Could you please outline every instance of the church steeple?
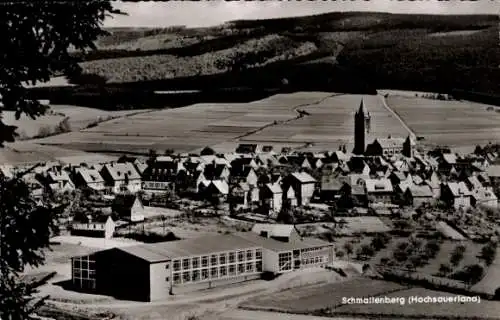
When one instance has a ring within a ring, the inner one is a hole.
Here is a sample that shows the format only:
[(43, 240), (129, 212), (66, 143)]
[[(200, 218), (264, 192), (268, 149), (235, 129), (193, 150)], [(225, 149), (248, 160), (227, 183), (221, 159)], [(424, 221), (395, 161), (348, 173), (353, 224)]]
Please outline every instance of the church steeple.
[(366, 116), (369, 116), (364, 105), (364, 100), (362, 99), (358, 110), (355, 114), (354, 119), (354, 148), (353, 153), (359, 155), (363, 155), (365, 152), (365, 134), (366, 126), (369, 125), (366, 120)]
[(366, 113), (367, 115), (366, 109), (365, 111), (364, 100), (362, 97), (359, 108), (357, 112), (358, 113), (363, 115), (363, 117)]

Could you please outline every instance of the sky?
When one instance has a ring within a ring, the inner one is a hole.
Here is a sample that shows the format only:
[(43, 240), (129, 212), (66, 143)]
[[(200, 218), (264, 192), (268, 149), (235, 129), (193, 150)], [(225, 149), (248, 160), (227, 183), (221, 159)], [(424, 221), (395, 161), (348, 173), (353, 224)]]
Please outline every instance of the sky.
[(398, 13), (447, 14), (500, 14), (499, 0), (478, 0), (474, 1), (452, 0), (445, 1), (435, 0), (419, 0), (415, 1), (401, 0), (348, 0), (304, 1), (293, 0), (289, 1), (238, 1), (206, 0), (197, 2), (179, 1), (157, 2), (153, 1), (135, 2), (126, 2), (118, 1), (114, 2), (116, 8), (128, 13), (128, 16), (117, 16), (104, 22), (105, 27), (162, 27), (176, 25), (185, 25), (189, 27), (203, 27), (217, 25), (227, 21), (243, 19), (258, 19), (306, 15), (338, 11), (374, 11)]

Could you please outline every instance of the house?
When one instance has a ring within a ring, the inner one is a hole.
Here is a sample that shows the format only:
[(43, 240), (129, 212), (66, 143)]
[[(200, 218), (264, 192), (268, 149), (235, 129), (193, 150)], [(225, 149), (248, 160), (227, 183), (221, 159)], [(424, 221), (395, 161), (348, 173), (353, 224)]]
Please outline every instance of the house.
[(118, 194), (116, 193), (127, 192), (136, 193), (141, 190), (141, 177), (137, 171), (132, 163), (128, 162), (126, 163), (110, 163), (105, 165), (101, 170), (101, 175), (105, 182), (105, 185), (110, 188), (113, 193)]
[(278, 224), (255, 224), (251, 231), (261, 236), (266, 238), (270, 238), (281, 241), (286, 242), (292, 242), (301, 238), (294, 225)]
[(308, 174), (304, 172), (296, 172), (289, 175), (284, 179), (283, 184), (283, 190), (286, 190), (288, 196), (289, 189), (293, 189), (298, 206), (307, 205), (310, 201), (314, 193), (316, 181), (313, 177)]
[(114, 234), (116, 225), (111, 216), (107, 215), (102, 215), (95, 218), (89, 217), (84, 217), (87, 219), (81, 219), (73, 220), (71, 226), (71, 235), (80, 236), (96, 237), (108, 239), (112, 238)]
[(347, 177), (337, 177), (331, 174), (329, 175), (324, 174), (321, 179), (320, 194), (320, 199), (323, 201), (332, 201), (340, 197), (341, 191), (345, 183), (347, 183)]
[(53, 169), (47, 172), (45, 179), (47, 184), (52, 192), (60, 193), (71, 192), (75, 190), (75, 186), (69, 176), (67, 172), (59, 168)]
[(456, 170), (457, 162), (457, 158), (456, 154), (450, 153), (443, 153), (439, 159), (438, 162), (439, 162), (438, 169), (440, 173), (447, 176), (453, 173), (452, 170)]
[(441, 184), (441, 200), (445, 202), (449, 207), (452, 207), (458, 210), (459, 208), (466, 209), (471, 206), (471, 198), (472, 194), (464, 182), (449, 182)]
[(429, 185), (434, 195), (434, 198), (439, 199), (441, 195), (441, 181), (437, 173), (434, 171), (429, 178), (430, 179), (425, 180), (425, 184)]
[(481, 206), (484, 207), (492, 209), (497, 209), (498, 207), (498, 199), (492, 189), (488, 188), (477, 188), (472, 191), (471, 201), (471, 205), (475, 207)]
[(203, 174), (206, 179), (210, 181), (213, 181), (218, 180), (223, 181), (221, 180), (227, 181), (230, 175), (230, 170), (228, 166), (224, 164), (218, 164), (214, 162), (213, 163), (207, 164), (204, 166), (203, 170)]
[(230, 207), (232, 207), (237, 210), (238, 209), (245, 209), (249, 208), (250, 199), (249, 198), (250, 187), (245, 183), (242, 182), (235, 185), (235, 186), (230, 189), (228, 196), (228, 201), (230, 205)]
[(149, 162), (147, 167), (142, 174), (142, 188), (145, 192), (154, 193), (166, 192), (173, 189), (174, 183), (181, 174), (186, 175), (186, 169), (180, 161), (175, 160), (168, 156), (161, 156)]
[(259, 197), (261, 202), (261, 206), (265, 208), (269, 211), (278, 212), (281, 210), (283, 199), (283, 191), (278, 183), (267, 183), (260, 188), (260, 193)]
[(115, 198), (112, 205), (112, 212), (116, 215), (121, 219), (133, 222), (137, 222), (144, 221), (145, 217), (145, 209), (141, 200), (137, 195), (131, 194), (118, 194)]
[(257, 186), (258, 178), (258, 177), (255, 171), (252, 166), (232, 166), (230, 171), (230, 175), (231, 179), (234, 179), (247, 183), (252, 186)]
[(78, 187), (82, 187), (87, 188), (98, 191), (101, 191), (105, 189), (105, 181), (97, 170), (88, 168), (80, 167), (75, 170), (76, 172), (74, 176), (75, 185)]
[(365, 179), (366, 194), (369, 200), (374, 203), (380, 202), (381, 203), (391, 203), (393, 195), (393, 187), (389, 179)]
[(212, 200), (217, 199), (221, 200), (226, 199), (229, 193), (229, 187), (227, 182), (223, 180), (212, 180), (203, 190), (203, 197), (208, 200)]
[(375, 139), (372, 144), (368, 145), (366, 149), (366, 154), (373, 156), (378, 156), (382, 155), (387, 157), (391, 157), (395, 155), (402, 155), (405, 142), (405, 139), (399, 138), (393, 138), (389, 136), (388, 138), (384, 139)]
[(403, 197), (406, 204), (415, 207), (420, 207), (426, 204), (433, 204), (435, 200), (434, 195), (429, 185), (410, 185), (406, 190)]
[(404, 172), (396, 170), (394, 171), (392, 171), (388, 178), (391, 181), (392, 185), (398, 185), (409, 180), (410, 179), (411, 181), (411, 177), (407, 175)]

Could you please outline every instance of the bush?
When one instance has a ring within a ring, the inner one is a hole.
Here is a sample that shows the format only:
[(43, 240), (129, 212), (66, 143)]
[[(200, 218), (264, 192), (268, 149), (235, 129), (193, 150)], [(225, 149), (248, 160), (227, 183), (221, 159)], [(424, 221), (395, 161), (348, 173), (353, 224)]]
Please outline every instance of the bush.
[(487, 266), (490, 266), (493, 262), (495, 260), (497, 248), (496, 244), (490, 242), (490, 243), (487, 244), (481, 249), (480, 258), (484, 261)]

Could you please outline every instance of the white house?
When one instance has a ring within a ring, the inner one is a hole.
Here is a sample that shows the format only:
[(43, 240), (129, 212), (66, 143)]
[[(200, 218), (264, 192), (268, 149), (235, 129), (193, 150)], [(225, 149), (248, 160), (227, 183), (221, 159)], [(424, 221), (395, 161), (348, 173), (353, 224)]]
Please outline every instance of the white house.
[(129, 221), (134, 222), (144, 221), (145, 217), (145, 209), (140, 198), (135, 195), (131, 194), (118, 194), (115, 198), (112, 206), (112, 210), (114, 214), (118, 215), (121, 219)]
[(51, 170), (47, 172), (47, 181), (48, 185), (53, 192), (62, 192), (60, 193), (69, 192), (75, 190), (75, 186), (71, 179), (66, 171), (62, 170)]
[(262, 202), (266, 204), (266, 206), (270, 211), (277, 212), (281, 211), (283, 196), (283, 191), (278, 183), (267, 183), (261, 187), (260, 192), (260, 198)]
[(381, 179), (365, 179), (366, 195), (371, 198), (374, 203), (391, 203), (393, 194), (393, 187), (391, 181), (386, 178)]
[(88, 218), (84, 221), (73, 221), (71, 228), (71, 235), (83, 236), (100, 237), (107, 239), (109, 239), (113, 237), (115, 230), (116, 224), (110, 216), (101, 216), (95, 219)]
[(135, 193), (141, 190), (142, 185), (141, 181), (141, 177), (133, 164), (128, 162), (126, 163), (114, 163), (106, 164), (102, 169), (100, 173), (104, 180), (106, 185), (110, 188), (112, 192), (116, 194), (123, 192), (128, 192)]
[(461, 208), (462, 209), (468, 209), (471, 205), (471, 198), (472, 194), (464, 182), (460, 182), (458, 183), (454, 182), (450, 182), (442, 185), (441, 192), (441, 199), (451, 207), (453, 207), (457, 210)]

